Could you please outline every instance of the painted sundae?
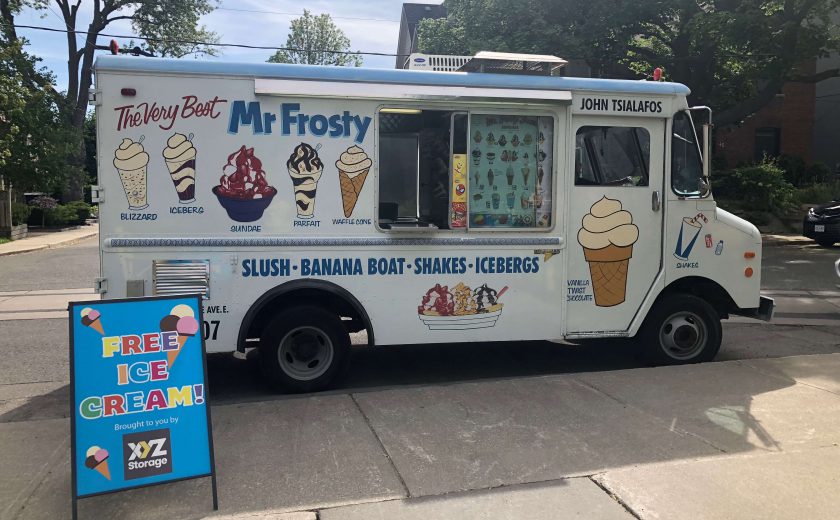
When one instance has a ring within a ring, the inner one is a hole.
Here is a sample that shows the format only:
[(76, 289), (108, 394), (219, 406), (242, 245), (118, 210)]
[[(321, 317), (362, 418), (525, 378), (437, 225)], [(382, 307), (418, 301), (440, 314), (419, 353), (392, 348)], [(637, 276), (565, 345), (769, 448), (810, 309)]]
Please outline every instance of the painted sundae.
[(479, 143), (481, 143), (483, 137), (480, 131), (476, 130), (473, 137), (474, 142), (478, 144)]
[(496, 154), (493, 152), (487, 152), (485, 156), (488, 161), (489, 164), (492, 165), (496, 157)]
[(582, 227), (578, 233), (578, 242), (583, 247), (585, 258), (589, 266), (596, 306), (609, 307), (624, 302), (629, 261), (632, 256), (633, 245), (638, 239), (639, 231), (637, 226), (632, 223), (632, 216), (630, 212), (623, 210), (621, 202), (605, 196), (592, 205), (589, 212), (582, 218)]
[[(350, 217), (357, 202), (367, 176), (372, 165), (372, 161), (364, 151), (363, 149), (357, 146), (352, 146), (340, 155), (340, 159), (335, 163), (338, 170), (343, 204), (344, 213), (345, 217)], [(314, 204), (314, 193), (313, 195), (313, 206)]]
[(473, 150), (472, 152), (473, 164), (477, 166), (478, 166), (480, 162), (481, 156), (482, 155), (480, 150)]
[(519, 136), (516, 134), (515, 133), (511, 141), (512, 146), (517, 147), (518, 147), (520, 143)]
[(527, 134), (526, 134), (523, 140), (523, 144), (527, 146), (531, 145), (533, 142), (533, 138), (531, 134), (529, 133)]
[(507, 285), (499, 291), (490, 288), (485, 284), (473, 290), (463, 283), (459, 283), (450, 290), (448, 286), (437, 284), (425, 293), (418, 308), (418, 313), (421, 320), (431, 330), (462, 330), (494, 327), (501, 313), (504, 304), (497, 302), (507, 289)]
[(307, 219), (313, 217), (317, 185), (323, 170), (323, 164), (317, 153), (317, 149), (305, 143), (301, 143), (295, 148), (286, 164), (288, 171), (293, 183), (297, 213), (297, 217)]
[(180, 203), (188, 204), (195, 201), (196, 151), (192, 143), (193, 133), (188, 136), (175, 132), (167, 141), (167, 145), (162, 154), (175, 187)]
[(145, 152), (142, 142), (145, 136), (141, 136), (139, 140), (135, 142), (128, 138), (124, 138), (115, 152), (114, 165), (118, 171), (129, 206), (129, 210), (141, 210), (148, 207), (147, 192), (147, 168), (150, 156)]
[(486, 137), (486, 141), (488, 145), (493, 146), (496, 144), (496, 139), (493, 133), (489, 132)]
[(223, 174), (220, 180), (220, 185), (213, 188), (213, 192), (232, 220), (240, 222), (252, 222), (261, 218), (265, 210), (271, 202), (277, 191), (274, 187), (268, 185), (262, 163), (254, 154), (254, 148), (247, 148), (243, 145), (239, 150), (228, 156), (227, 164), (223, 168)]
[(192, 308), (187, 305), (182, 304), (174, 306), (169, 315), (165, 316), (160, 322), (160, 328), (162, 332), (178, 332), (178, 350), (167, 350), (167, 359), (170, 369), (187, 340), (198, 332), (199, 326)]
[(505, 135), (503, 134), (499, 137), (498, 142), (499, 146), (505, 146), (507, 143), (507, 139)]

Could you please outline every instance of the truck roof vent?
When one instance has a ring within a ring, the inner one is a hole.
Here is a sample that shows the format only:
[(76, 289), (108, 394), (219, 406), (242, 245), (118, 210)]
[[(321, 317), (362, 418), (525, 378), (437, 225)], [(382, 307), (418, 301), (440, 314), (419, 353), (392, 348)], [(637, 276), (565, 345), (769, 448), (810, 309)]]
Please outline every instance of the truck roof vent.
[(561, 68), (567, 64), (567, 60), (554, 56), (548, 55), (523, 54), (481, 51), (459, 69), (460, 71), (473, 72), (550, 76), (559, 74)]
[(409, 57), (407, 64), (408, 70), (422, 70), (442, 72), (451, 72), (459, 70), (458, 69), (474, 57), (470, 56), (434, 55), (429, 55), (417, 53), (413, 53)]
[(201, 294), (205, 300), (209, 298), (210, 266), (209, 260), (153, 260), (153, 295)]

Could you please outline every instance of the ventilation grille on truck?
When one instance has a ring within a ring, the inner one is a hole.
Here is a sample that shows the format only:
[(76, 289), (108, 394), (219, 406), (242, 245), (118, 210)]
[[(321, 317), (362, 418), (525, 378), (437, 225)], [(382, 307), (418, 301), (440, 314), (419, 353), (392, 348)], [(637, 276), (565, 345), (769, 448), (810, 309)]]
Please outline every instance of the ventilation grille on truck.
[(209, 298), (210, 266), (209, 260), (153, 260), (153, 295), (201, 294), (205, 299)]

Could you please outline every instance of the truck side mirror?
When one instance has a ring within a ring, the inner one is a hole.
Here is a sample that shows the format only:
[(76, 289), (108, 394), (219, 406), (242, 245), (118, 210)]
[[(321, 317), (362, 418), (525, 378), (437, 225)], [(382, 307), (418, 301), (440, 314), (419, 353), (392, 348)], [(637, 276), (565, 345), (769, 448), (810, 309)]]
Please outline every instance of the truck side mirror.
[(707, 197), (711, 192), (711, 181), (709, 177), (702, 177), (698, 182), (698, 190), (700, 194), (700, 197)]

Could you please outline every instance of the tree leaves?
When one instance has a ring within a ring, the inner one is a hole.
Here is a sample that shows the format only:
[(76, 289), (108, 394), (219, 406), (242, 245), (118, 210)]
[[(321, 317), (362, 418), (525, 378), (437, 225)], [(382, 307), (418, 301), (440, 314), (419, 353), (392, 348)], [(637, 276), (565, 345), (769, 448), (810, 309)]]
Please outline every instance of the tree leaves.
[(350, 49), (350, 40), (341, 29), (336, 26), (329, 14), (314, 15), (305, 9), (301, 17), (292, 20), (286, 43), (287, 50), (278, 51), (268, 59), (268, 62), (302, 64), (346, 66), (361, 66), (362, 62), (361, 56), (357, 54), (346, 54)]

